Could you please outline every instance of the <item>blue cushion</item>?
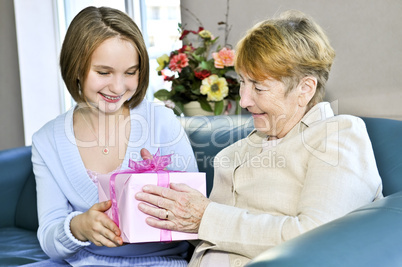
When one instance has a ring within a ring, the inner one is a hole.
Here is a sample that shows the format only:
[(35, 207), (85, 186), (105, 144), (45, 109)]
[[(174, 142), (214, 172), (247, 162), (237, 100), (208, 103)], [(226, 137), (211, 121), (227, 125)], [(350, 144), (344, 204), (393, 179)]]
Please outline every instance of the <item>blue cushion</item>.
[(205, 172), (207, 180), (207, 196), (210, 193), (213, 185), (213, 178), (214, 174), (213, 161), (215, 156), (224, 148), (247, 136), (254, 129), (252, 116), (247, 115), (233, 115), (229, 116), (204, 116), (184, 117), (180, 118), (181, 123), (185, 130), (188, 136), (192, 146), (198, 166), (200, 172)]
[(386, 196), (397, 192), (402, 191), (402, 121), (378, 118), (361, 118), (365, 121), (369, 136), (372, 143), (377, 165), (383, 184), (383, 194)]

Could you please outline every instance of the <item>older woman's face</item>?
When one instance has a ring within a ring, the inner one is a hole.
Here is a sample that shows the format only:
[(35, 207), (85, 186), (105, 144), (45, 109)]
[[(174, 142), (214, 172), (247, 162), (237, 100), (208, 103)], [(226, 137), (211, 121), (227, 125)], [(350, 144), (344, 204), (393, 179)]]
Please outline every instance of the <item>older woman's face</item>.
[(270, 136), (274, 136), (278, 138), (282, 138), (299, 122), (303, 115), (305, 110), (298, 105), (298, 99), (300, 90), (294, 89), (285, 96), (286, 88), (283, 82), (273, 79), (267, 79), (263, 81), (256, 81), (251, 78), (245, 73), (240, 71), (239, 73), (240, 81), (240, 94), (241, 98), (240, 103), (241, 107), (246, 108), (250, 113), (251, 111), (254, 121), (254, 125), (257, 130)]

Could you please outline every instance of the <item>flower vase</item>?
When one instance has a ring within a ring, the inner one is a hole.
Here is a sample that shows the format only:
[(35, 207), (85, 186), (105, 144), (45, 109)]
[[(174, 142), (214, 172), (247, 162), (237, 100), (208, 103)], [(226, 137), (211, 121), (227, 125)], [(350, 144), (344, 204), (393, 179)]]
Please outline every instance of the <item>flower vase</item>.
[[(206, 111), (202, 109), (200, 103), (197, 101), (192, 101), (188, 103), (183, 105), (183, 114), (186, 116), (214, 116), (214, 112), (212, 112)], [(236, 102), (234, 101), (229, 100), (224, 100), (224, 108), (225, 106), (224, 112), (220, 115), (234, 115), (236, 111)], [(209, 102), (213, 110), (216, 102)], [(228, 106), (231, 102), (230, 107), (228, 107)]]

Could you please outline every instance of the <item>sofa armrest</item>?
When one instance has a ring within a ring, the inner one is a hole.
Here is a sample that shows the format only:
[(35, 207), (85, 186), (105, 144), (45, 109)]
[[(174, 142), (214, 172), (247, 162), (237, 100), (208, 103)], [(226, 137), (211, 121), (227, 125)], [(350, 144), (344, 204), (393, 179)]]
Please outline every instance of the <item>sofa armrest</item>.
[(369, 204), (360, 208), (341, 218), (328, 223), (264, 252), (247, 265), (248, 267), (283, 266), (336, 267), (341, 266), (345, 267), (368, 266), (400, 266), (402, 261), (402, 254), (400, 251), (400, 245), (402, 238), (402, 191), (385, 198)]
[(0, 207), (0, 213), (2, 218), (0, 221), (0, 227), (19, 227), (30, 230), (36, 230), (38, 223), (36, 205), (36, 191), (31, 159), (31, 147), (20, 147), (11, 149), (0, 151), (0, 203), (4, 203)]

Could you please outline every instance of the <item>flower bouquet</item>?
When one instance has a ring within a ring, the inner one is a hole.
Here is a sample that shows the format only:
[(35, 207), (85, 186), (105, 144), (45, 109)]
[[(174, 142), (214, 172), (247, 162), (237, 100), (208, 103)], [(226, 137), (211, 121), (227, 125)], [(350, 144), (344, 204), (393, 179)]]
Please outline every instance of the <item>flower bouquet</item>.
[[(215, 52), (210, 56), (210, 51), (218, 39), (218, 37), (214, 38), (210, 32), (202, 27), (199, 27), (198, 31), (183, 30), (179, 23), (179, 28), (181, 33), (180, 40), (183, 40), (184, 45), (180, 49), (172, 51), (169, 56), (165, 54), (157, 59), (159, 66), (157, 69), (159, 75), (163, 76), (165, 81), (171, 81), (171, 90), (163, 89), (158, 90), (154, 95), (157, 99), (165, 102), (166, 106), (171, 107), (178, 116), (182, 113), (184, 105), (192, 101), (198, 101), (202, 109), (206, 111), (212, 112), (216, 115), (224, 114), (225, 109), (231, 108), (232, 103), (236, 104), (236, 114), (240, 114), (239, 99), (239, 85), (236, 74), (234, 70), (234, 57), (235, 51), (227, 46), (224, 47), (218, 46)], [(196, 37), (197, 45), (190, 41), (188, 37)], [(226, 100), (232, 100), (233, 102), (224, 101)], [(225, 102), (228, 103), (225, 107)]]

